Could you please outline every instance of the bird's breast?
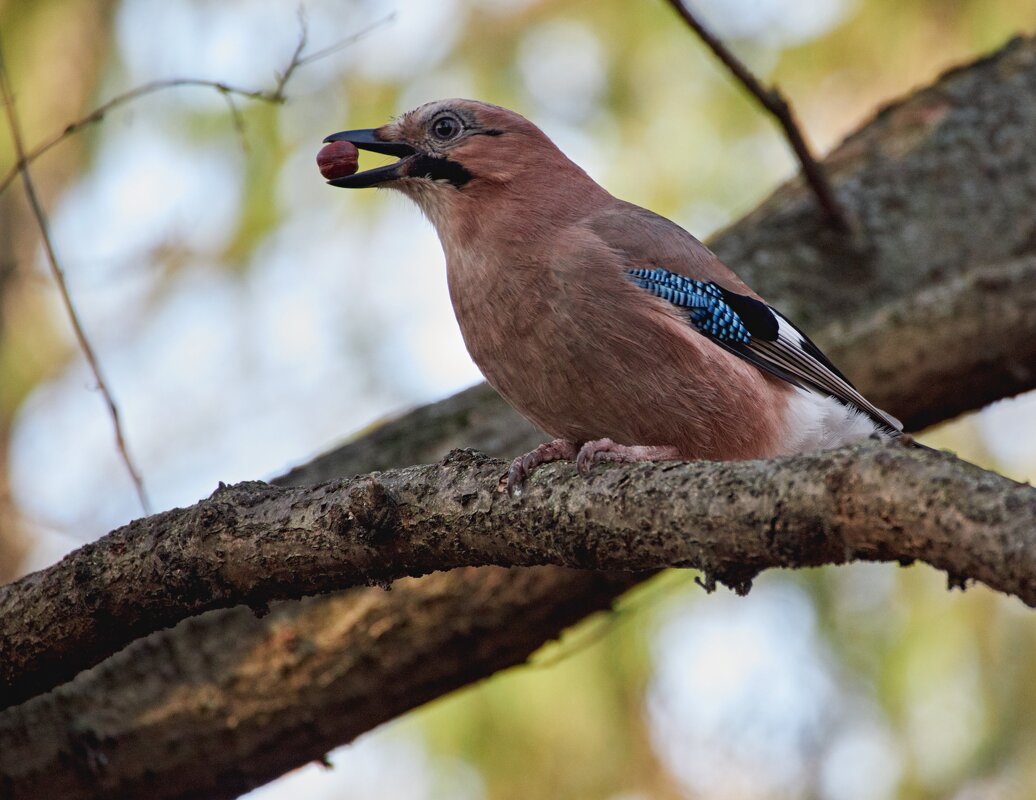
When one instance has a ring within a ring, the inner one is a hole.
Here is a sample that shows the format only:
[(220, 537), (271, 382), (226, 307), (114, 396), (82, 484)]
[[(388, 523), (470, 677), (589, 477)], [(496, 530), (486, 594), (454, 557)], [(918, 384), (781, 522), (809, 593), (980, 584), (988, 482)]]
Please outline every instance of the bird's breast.
[(625, 444), (677, 446), (687, 458), (742, 458), (777, 454), (787, 388), (705, 339), (628, 280), (620, 267), (607, 264), (561, 265), (520, 256), (508, 262), (469, 256), (448, 259), (449, 288), (457, 319), (469, 353), (487, 379), (518, 411), (551, 435), (579, 442), (606, 437)]

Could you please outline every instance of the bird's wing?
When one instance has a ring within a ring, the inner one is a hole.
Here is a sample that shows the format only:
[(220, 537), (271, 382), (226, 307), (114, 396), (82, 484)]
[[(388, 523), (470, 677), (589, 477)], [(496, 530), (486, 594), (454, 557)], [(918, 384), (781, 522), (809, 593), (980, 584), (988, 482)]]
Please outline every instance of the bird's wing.
[(779, 312), (760, 299), (703, 244), (674, 223), (636, 206), (622, 204), (624, 208), (611, 210), (587, 220), (590, 227), (609, 246), (623, 253), (629, 266), (626, 276), (640, 287), (685, 311), (692, 326), (717, 344), (762, 369), (794, 385), (820, 392), (861, 410), (891, 434), (901, 433), (902, 423), (867, 400), (804, 333)]
[(646, 209), (624, 201), (615, 200), (606, 207), (597, 211), (587, 218), (584, 224), (609, 247), (621, 253), (631, 266), (639, 268), (663, 268), (689, 278), (714, 282), (732, 291), (752, 297), (759, 297), (704, 244), (675, 223)]

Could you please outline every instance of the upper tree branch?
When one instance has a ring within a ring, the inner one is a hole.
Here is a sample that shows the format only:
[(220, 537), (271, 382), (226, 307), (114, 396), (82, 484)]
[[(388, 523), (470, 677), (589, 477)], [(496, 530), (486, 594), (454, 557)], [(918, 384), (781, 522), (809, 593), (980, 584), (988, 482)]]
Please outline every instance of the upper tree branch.
[(256, 482), (223, 489), (195, 506), (137, 521), (73, 553), (54, 566), (0, 590), (0, 703), (7, 705), (46, 690), (139, 637), (202, 611), (241, 604), (262, 606), (271, 601), (466, 566), (530, 566), (548, 564), (586, 569), (638, 571), (693, 566), (743, 592), (762, 568), (818, 565), (856, 560), (920, 560), (951, 573), (955, 581), (978, 580), (1036, 606), (1036, 490), (941, 454), (872, 442), (856, 448), (766, 462), (668, 464), (607, 471), (588, 482), (566, 468), (542, 471), (520, 503), (494, 490), (504, 463), (461, 452), (441, 464), (380, 473), (313, 488), (282, 489)]
[(872, 312), (837, 321), (818, 331), (817, 340), (825, 342), (825, 351), (857, 384), (869, 387), (867, 396), (881, 408), (893, 408), (908, 430), (916, 431), (971, 410), (1033, 388), (1036, 383), (1036, 254), (996, 263), (981, 263), (965, 274), (946, 279), (905, 295)]

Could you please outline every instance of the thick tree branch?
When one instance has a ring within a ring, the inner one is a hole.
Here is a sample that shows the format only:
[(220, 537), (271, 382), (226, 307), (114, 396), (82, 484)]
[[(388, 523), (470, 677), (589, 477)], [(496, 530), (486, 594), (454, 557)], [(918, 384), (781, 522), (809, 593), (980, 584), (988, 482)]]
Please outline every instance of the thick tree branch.
[[(0, 714), (0, 795), (19, 797), (107, 798), (234, 797), (415, 706), (522, 660), (539, 644), (636, 583), (636, 576), (602, 576), (547, 567), (524, 570), (469, 569), (398, 582), (390, 593), (371, 588), (279, 607), (259, 621), (246, 609), (210, 613), (138, 642), (63, 687)], [(982, 302), (958, 304), (961, 331), (992, 329), (971, 323), (1009, 306), (1016, 282), (983, 286), (983, 273), (1008, 274), (1036, 253), (1036, 155), (1030, 144), (1036, 120), (1036, 42), (1020, 39), (992, 57), (946, 75), (935, 85), (882, 112), (824, 162), (862, 233), (852, 244), (831, 232), (816, 215), (812, 196), (794, 181), (710, 244), (769, 299), (806, 326), (867, 394), (882, 400), (885, 384), (867, 330), (888, 344), (923, 352), (929, 334), (911, 320), (926, 307), (935, 315), (940, 287), (973, 280)], [(449, 447), (469, 445), (505, 456), (533, 445), (537, 435), (483, 385), (399, 420), (292, 475), (291, 482), (308, 482), (441, 457)], [(1012, 336), (973, 342), (969, 332), (896, 374), (890, 412), (927, 422), (1036, 386), (1036, 376), (1013, 356), (1035, 336), (1036, 320), (1020, 306)], [(932, 385), (924, 368), (937, 361), (940, 375), (953, 376), (955, 354), (961, 353), (958, 388), (941, 379)], [(982, 361), (986, 359), (975, 382), (967, 371)], [(939, 322), (949, 338), (953, 320)]]
[[(1036, 162), (1030, 140), (1036, 117), (1036, 39), (1016, 39), (994, 55), (946, 73), (934, 85), (885, 108), (841, 144), (824, 161), (830, 177), (861, 233), (851, 241), (830, 231), (816, 219), (813, 198), (798, 181), (788, 182), (748, 215), (710, 241), (710, 246), (754, 288), (813, 333), (827, 324), (849, 322), (918, 291), (927, 290), (963, 275), (980, 275), (985, 268), (1036, 253)], [(986, 342), (998, 354), (1008, 354), (1013, 343)]]
[(97, 668), (52, 692), (0, 714), (0, 796), (5, 800), (138, 798), (145, 800), (188, 798), (230, 800), (427, 701), (527, 658), (543, 641), (543, 631), (573, 624), (595, 609), (607, 608), (613, 597), (641, 578), (543, 567), (509, 570), (490, 568), (466, 569), (396, 582), (390, 592), (370, 589), (276, 605), (261, 620), (245, 607), (189, 619), (172, 631), (138, 641)]
[(468, 566), (559, 566), (596, 570), (647, 571), (670, 567), (695, 567), (743, 592), (764, 568), (813, 566), (855, 560), (919, 560), (947, 571), (957, 580), (977, 580), (1036, 606), (1036, 490), (941, 454), (890, 443), (870, 445), (773, 461), (663, 464), (608, 471), (587, 482), (568, 467), (542, 471), (520, 503), (494, 489), (505, 463), (459, 450), (443, 463), (373, 474), (314, 488), (283, 489), (255, 482), (222, 489), (197, 505), (141, 519), (72, 553), (56, 565), (0, 589), (0, 702), (5, 706), (51, 688), (142, 636), (200, 612), (243, 604), (261, 608), (270, 602)]
[(818, 333), (828, 355), (860, 385), (869, 387), (867, 396), (883, 408), (894, 408), (908, 430), (917, 430), (1036, 387), (1036, 254), (1000, 263), (976, 266), (972, 270), (908, 294), (867, 314), (833, 323)]

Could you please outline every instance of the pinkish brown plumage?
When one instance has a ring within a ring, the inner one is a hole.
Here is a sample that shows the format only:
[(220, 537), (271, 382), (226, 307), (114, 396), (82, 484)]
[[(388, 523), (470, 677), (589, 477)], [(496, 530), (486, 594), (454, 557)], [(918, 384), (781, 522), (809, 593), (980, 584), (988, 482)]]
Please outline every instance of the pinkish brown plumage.
[(466, 346), (488, 381), (521, 413), (557, 439), (514, 461), (508, 479), (512, 490), (541, 462), (576, 457), (583, 471), (595, 462), (658, 459), (738, 459), (773, 456), (844, 444), (876, 433), (898, 436), (900, 423), (867, 402), (799, 330), (762, 300), (699, 241), (672, 222), (612, 196), (569, 159), (532, 123), (510, 110), (469, 100), (447, 100), (421, 106), (379, 129), (341, 132), (327, 138), (401, 157), (396, 163), (329, 182), (341, 187), (389, 186), (411, 197), (435, 225), (445, 253), (450, 294)]

